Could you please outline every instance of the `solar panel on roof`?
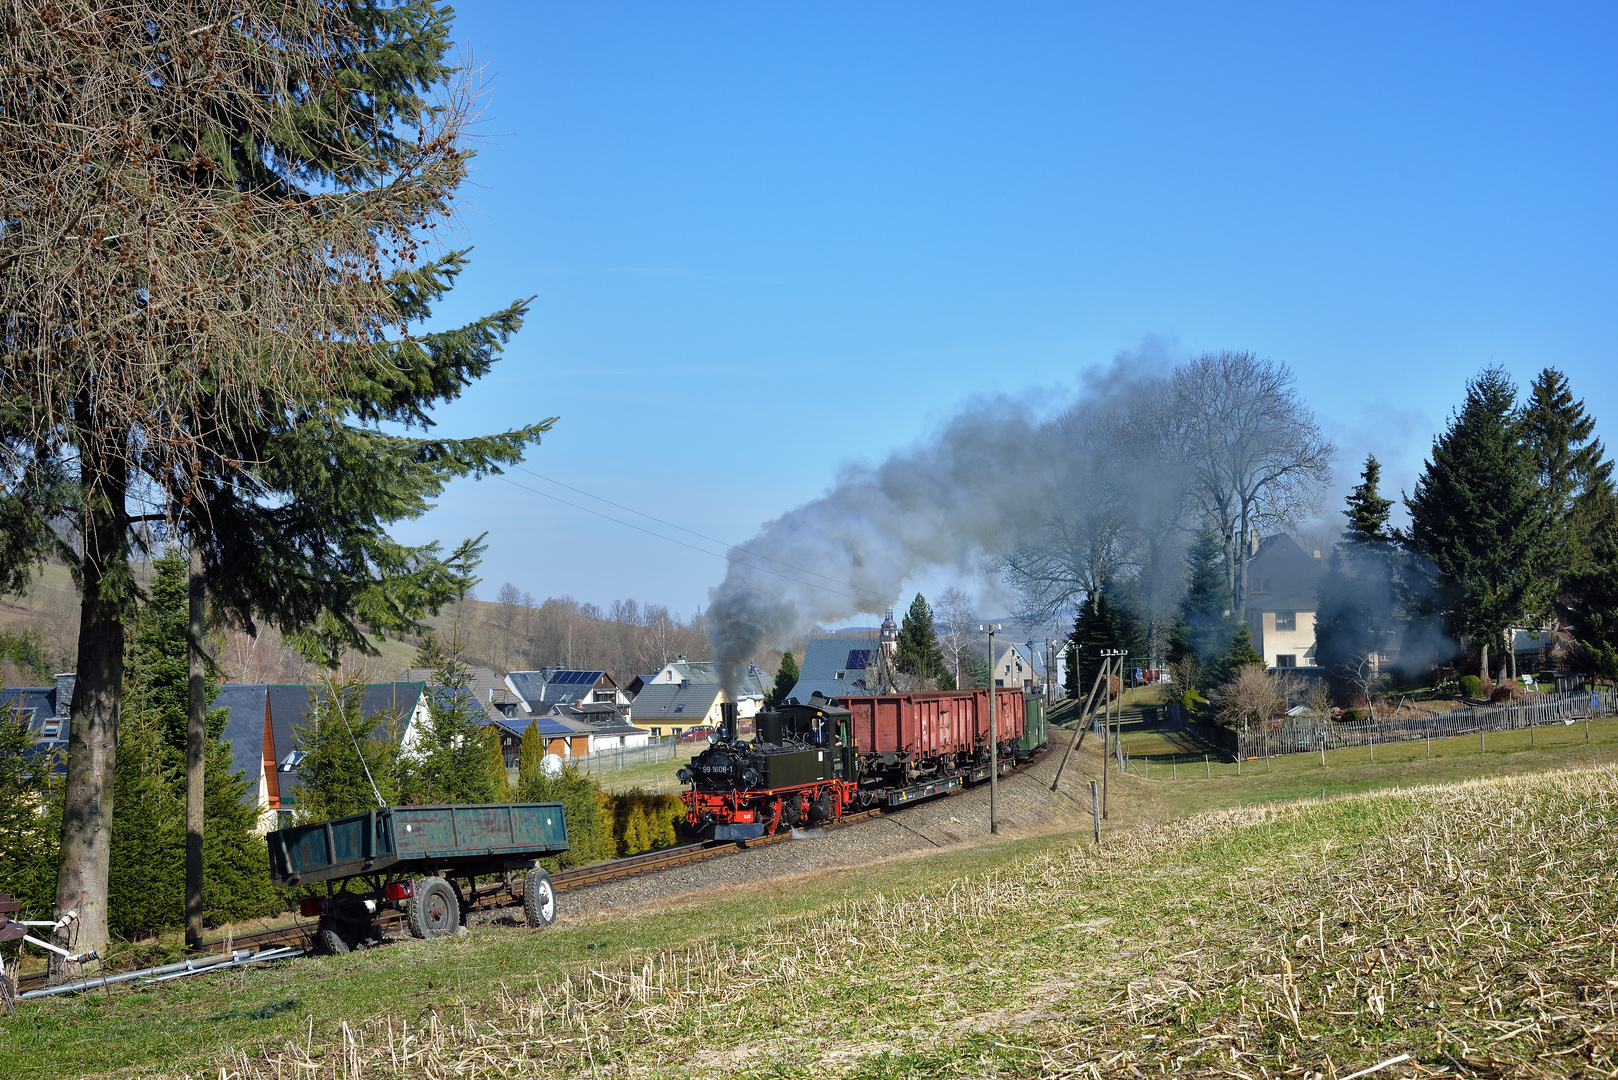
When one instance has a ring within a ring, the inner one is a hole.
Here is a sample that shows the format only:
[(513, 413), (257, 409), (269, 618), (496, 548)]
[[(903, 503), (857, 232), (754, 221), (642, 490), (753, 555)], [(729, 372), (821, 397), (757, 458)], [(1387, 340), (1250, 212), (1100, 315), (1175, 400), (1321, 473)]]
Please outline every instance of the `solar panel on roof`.
[(868, 667), (871, 653), (869, 649), (850, 650), (844, 667), (848, 669), (863, 669)]

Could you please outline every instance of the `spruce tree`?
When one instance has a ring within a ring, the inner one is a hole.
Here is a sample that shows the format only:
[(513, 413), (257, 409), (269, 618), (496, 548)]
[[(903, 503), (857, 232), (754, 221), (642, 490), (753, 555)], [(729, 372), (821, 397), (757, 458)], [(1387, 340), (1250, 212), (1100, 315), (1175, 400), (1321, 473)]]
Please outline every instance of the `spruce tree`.
[(1214, 685), (1223, 686), (1231, 682), (1244, 667), (1265, 667), (1264, 659), (1253, 647), (1250, 629), (1245, 622), (1236, 625), (1231, 635), (1225, 653), (1212, 665), (1210, 682)]
[(982, 652), (975, 645), (962, 649), (961, 658), (962, 673), (968, 688), (986, 688), (990, 685), (991, 675), (989, 663)]
[(944, 659), (938, 640), (931, 610), (923, 595), (918, 593), (901, 621), (894, 665), (901, 672), (923, 680), (938, 689), (954, 689), (953, 673)]
[(429, 720), (413, 750), (418, 760), (413, 788), (405, 794), (410, 802), (438, 804), (475, 804), (500, 802), (506, 786), (503, 759), (497, 771), (489, 752), (490, 740), (494, 741), (495, 758), (499, 757), (498, 735), (471, 689), (471, 669), (458, 658), (459, 649), (452, 648), (428, 682)]
[[(114, 811), (109, 862), (109, 922), (112, 933), (128, 939), (182, 924), (184, 917), (185, 757), (189, 681), (188, 568), (185, 558), (171, 552), (154, 561), (149, 599), (139, 612), (129, 658), (114, 784)], [(219, 739), (229, 714), (222, 708), (207, 711), (207, 741), (204, 747), (203, 917), (210, 923), (261, 916), (279, 909), (280, 901), (269, 881), (267, 852), (257, 830), (256, 809), (246, 802), (249, 785), (243, 774), (233, 772), (231, 747)], [(218, 665), (210, 661), (204, 667), (204, 703), (212, 703), (221, 686)]]
[(1605, 459), (1602, 441), (1594, 436), (1595, 419), (1586, 412), (1583, 401), (1574, 399), (1566, 376), (1552, 368), (1544, 368), (1532, 385), (1523, 413), (1523, 423), (1550, 518), (1553, 586), (1558, 599), (1565, 602), (1570, 578), (1581, 573), (1591, 560), (1593, 546), (1599, 543), (1599, 524), (1604, 498), (1613, 494), (1613, 463)]
[(1392, 501), (1379, 495), (1380, 466), (1374, 456), (1367, 457), (1361, 483), (1348, 495), (1345, 516), (1349, 524), (1328, 559), (1327, 568), (1318, 586), (1316, 622), (1316, 661), (1340, 693), (1348, 689), (1350, 674), (1358, 671), (1363, 660), (1389, 650), (1401, 621), (1393, 539), (1387, 523)]
[(545, 739), (538, 726), (537, 720), (531, 720), (521, 739), (518, 758), (518, 792), (524, 792), (537, 779), (542, 777), (543, 762), (547, 752)]
[(1125, 647), (1123, 621), (1104, 591), (1098, 590), (1081, 605), (1070, 641), (1070, 655), (1073, 664), (1075, 684), (1069, 691), (1076, 696), (1087, 695), (1102, 666), (1101, 652)]
[(1404, 543), (1423, 560), (1420, 569), (1431, 589), (1421, 605), (1442, 618), (1450, 634), (1479, 648), (1482, 656), (1502, 642), (1505, 629), (1544, 610), (1550, 599), (1547, 575), (1551, 557), (1552, 528), (1545, 498), (1534, 478), (1536, 463), (1515, 405), (1515, 389), (1503, 369), (1488, 368), (1468, 385), (1465, 402), (1435, 442), (1431, 456), (1406, 503), (1412, 520)]
[(1573, 633), (1587, 655), (1593, 673), (1610, 680), (1618, 679), (1618, 494), (1599, 490), (1587, 495), (1585, 509), (1589, 525), (1589, 547), (1581, 566), (1568, 577), (1565, 590), (1566, 611)]
[(21, 903), (28, 919), (48, 917), (55, 893), (55, 858), (60, 826), (60, 783), (54, 776), (61, 759), (54, 753), (36, 753), (34, 749), (35, 732), (25, 714), (15, 707), (0, 708), (0, 893), (8, 893)]
[(1209, 530), (1203, 529), (1187, 553), (1187, 588), (1171, 631), (1167, 658), (1171, 665), (1194, 659), (1199, 672), (1198, 685), (1206, 687), (1229, 648), (1235, 629), (1227, 574), (1221, 564), (1223, 555), (1219, 540)]
[(447, 480), (516, 461), (549, 421), (483, 439), (415, 438), (400, 432), (431, 427), (430, 411), (485, 373), (526, 312), (520, 301), (462, 327), (411, 335), (464, 269), (466, 252), (434, 250), (422, 242), (451, 215), (470, 157), (463, 138), (474, 100), (449, 58), (451, 10), (427, 0), (362, 0), (340, 5), (236, 5), (225, 18), (210, 4), (127, 5), (115, 19), (85, 0), (69, 0), (64, 9), (19, 9), (13, 57), (39, 76), (0, 113), (0, 191), (10, 268), (0, 293), (9, 331), (0, 350), (0, 586), (24, 588), (31, 567), (50, 554), (69, 563), (82, 601), (56, 906), (79, 911), (78, 946), (106, 944), (106, 887), (126, 625), (139, 598), (129, 567), (141, 494), (200, 550), (215, 608), (248, 630), (267, 620), (308, 653), (333, 664), (344, 647), (374, 653), (370, 635), (420, 632), (422, 616), (452, 596), (456, 563), (471, 551), (394, 543), (387, 527), (423, 512)]
[(315, 689), (303, 724), (294, 726), (294, 735), (303, 754), (298, 771), (300, 784), (295, 796), (296, 821), (303, 824), (359, 813), (399, 802), (399, 719), (376, 712), (366, 715), (362, 705), (365, 686), (362, 676), (331, 673)]
[(773, 685), (766, 704), (768, 708), (776, 708), (784, 702), (801, 677), (801, 672), (794, 654), (789, 650), (783, 653)]

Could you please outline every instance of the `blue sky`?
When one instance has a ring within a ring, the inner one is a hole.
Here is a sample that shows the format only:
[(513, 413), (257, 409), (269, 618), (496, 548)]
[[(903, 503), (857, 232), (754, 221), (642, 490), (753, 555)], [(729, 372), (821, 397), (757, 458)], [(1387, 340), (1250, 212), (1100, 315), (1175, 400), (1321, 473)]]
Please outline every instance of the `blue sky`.
[[(724, 542), (744, 542), (761, 523), (825, 490), (845, 460), (881, 460), (978, 396), (1001, 392), (1044, 410), (1074, 393), (1080, 372), (1127, 350), (1180, 357), (1215, 348), (1249, 349), (1286, 363), (1342, 453), (1343, 486), (1368, 449), (1385, 459), (1391, 488), (1407, 487), (1470, 376), (1499, 363), (1525, 382), (1547, 363), (1566, 371), (1611, 442), (1618, 323), (1614, 186), (1617, 16), (1611, 6), (1261, 6), (861, 4), (776, 5), (479, 3), (457, 5), (456, 32), (488, 81), (481, 144), (457, 242), (474, 244), (473, 264), (438, 315), (446, 324), (534, 294), (532, 317), (493, 375), (437, 416), (444, 434), (474, 434), (560, 415), (528, 469)], [(621, 526), (494, 478), (451, 486), (434, 512), (397, 530), (408, 541), (489, 533), (482, 597), (509, 581), (537, 596), (568, 594), (604, 605), (630, 595), (690, 614), (724, 572), (722, 560)], [(516, 471), (510, 479), (712, 550), (715, 546)]]

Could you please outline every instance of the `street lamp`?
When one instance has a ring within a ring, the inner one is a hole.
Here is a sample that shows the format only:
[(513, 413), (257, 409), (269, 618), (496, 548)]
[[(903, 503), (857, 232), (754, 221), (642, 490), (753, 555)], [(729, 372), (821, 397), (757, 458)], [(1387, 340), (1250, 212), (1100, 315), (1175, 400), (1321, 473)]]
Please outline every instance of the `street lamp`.
[(986, 632), (988, 636), (988, 655), (990, 671), (989, 688), (990, 745), (991, 753), (990, 793), (989, 809), (991, 834), (998, 833), (997, 806), (998, 757), (997, 697), (994, 673), (996, 662), (994, 651), (994, 633), (1004, 628), (1002, 623), (984, 623), (977, 626), (978, 632)]

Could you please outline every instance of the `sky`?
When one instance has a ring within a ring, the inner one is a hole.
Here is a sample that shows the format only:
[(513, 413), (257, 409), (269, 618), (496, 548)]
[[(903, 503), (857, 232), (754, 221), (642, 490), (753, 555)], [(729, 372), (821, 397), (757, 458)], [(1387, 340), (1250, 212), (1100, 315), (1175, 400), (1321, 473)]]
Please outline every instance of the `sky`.
[(1340, 455), (1335, 505), (1369, 451), (1385, 462), (1384, 491), (1408, 490), (1471, 376), (1500, 364), (1524, 386), (1546, 364), (1565, 371), (1611, 443), (1618, 409), (1618, 206), (1614, 199), (1618, 8), (1600, 5), (1261, 5), (548, 3), (462, 0), (453, 29), (485, 87), (477, 156), (454, 243), (473, 246), (472, 264), (434, 318), (445, 327), (532, 295), (530, 318), (491, 375), (436, 414), (440, 435), (472, 435), (560, 417), (519, 472), (451, 485), (428, 515), (395, 529), (409, 543), (488, 534), (480, 597), (509, 582), (539, 598), (568, 595), (604, 606), (627, 596), (692, 614), (724, 574), (723, 549), (830, 487), (845, 462), (875, 462), (923, 437), (970, 401), (1005, 394), (1040, 415), (1074, 399), (1082, 373), (1126, 354), (1148, 368), (1216, 349), (1245, 349), (1287, 365)]

